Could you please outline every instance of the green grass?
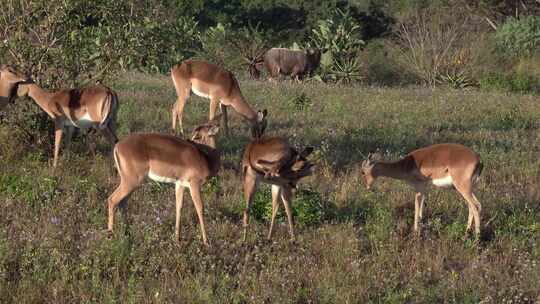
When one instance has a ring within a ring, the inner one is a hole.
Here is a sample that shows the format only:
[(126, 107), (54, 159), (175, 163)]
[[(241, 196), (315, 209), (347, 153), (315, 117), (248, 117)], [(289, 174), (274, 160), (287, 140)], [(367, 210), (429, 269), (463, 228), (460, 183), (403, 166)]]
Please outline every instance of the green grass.
[[(309, 189), (295, 211), (308, 222), (296, 225), (297, 243), (289, 242), (286, 221), (280, 219), (272, 242), (266, 241), (270, 192), (263, 185), (258, 200), (259, 216), (252, 216), (248, 241), (242, 244), (241, 216), (244, 206), (240, 175), (231, 170), (224, 170), (204, 188), (205, 218), (212, 247), (207, 250), (202, 244), (196, 214), (187, 195), (182, 222), (182, 243), (174, 243), (174, 187), (149, 182), (133, 193), (128, 206), (132, 224), (130, 236), (124, 235), (124, 220), (117, 214), (116, 232), (112, 239), (106, 239), (106, 199), (118, 183), (106, 140), (93, 134), (89, 140), (97, 142), (97, 154), (89, 153), (85, 140), (76, 138), (69, 153), (62, 151), (59, 168), (54, 172), (50, 169), (51, 147), (47, 139), (29, 146), (20, 130), (4, 125), (0, 127), (0, 303), (11, 303), (389, 303), (532, 303), (540, 301), (540, 159), (540, 113), (539, 96), (423, 88), (336, 87), (317, 83), (293, 84), (287, 82), (275, 85), (261, 82), (241, 81), (243, 93), (255, 108), (270, 110), (268, 134), (284, 136), (297, 146), (312, 145), (316, 147), (313, 157), (317, 164), (315, 174), (300, 183), (301, 189)], [(359, 175), (358, 164), (369, 152), (379, 149), (387, 158), (394, 159), (416, 148), (440, 142), (457, 142), (469, 146), (481, 155), (484, 168), (477, 195), (483, 206), (483, 241), (478, 245), (462, 239), (467, 219), (466, 204), (454, 190), (432, 190), (428, 197), (422, 236), (417, 240), (412, 233), (414, 191), (402, 182), (384, 179), (377, 182), (375, 191), (367, 191)], [(114, 85), (120, 96), (119, 136), (145, 131), (170, 132), (170, 109), (176, 97), (169, 77), (128, 74)], [(247, 126), (231, 111), (232, 136), (218, 140), (225, 161), (238, 168), (244, 145), (249, 141)], [(207, 119), (209, 101), (193, 96), (186, 106), (184, 125), (186, 131)]]

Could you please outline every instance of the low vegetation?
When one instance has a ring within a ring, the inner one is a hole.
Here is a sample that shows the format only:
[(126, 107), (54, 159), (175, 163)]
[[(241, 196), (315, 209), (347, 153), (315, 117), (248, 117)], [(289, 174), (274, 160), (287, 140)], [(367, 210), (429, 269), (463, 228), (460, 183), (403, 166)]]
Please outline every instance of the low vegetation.
[[(172, 186), (149, 182), (134, 192), (129, 202), (130, 234), (124, 235), (126, 225), (119, 214), (114, 237), (106, 238), (106, 200), (119, 180), (110, 157), (109, 143), (98, 134), (75, 137), (70, 151), (63, 152), (56, 172), (51, 169), (52, 143), (46, 131), (9, 124), (0, 124), (0, 303), (82, 302), (87, 303), (422, 303), (535, 303), (540, 301), (540, 190), (540, 153), (538, 95), (418, 87), (390, 88), (327, 85), (319, 82), (273, 84), (244, 80), (239, 82), (247, 99), (257, 108), (269, 108), (269, 134), (284, 136), (298, 146), (315, 145), (314, 159), (317, 165), (314, 175), (300, 183), (295, 207), (297, 243), (289, 242), (286, 221), (282, 217), (271, 242), (266, 241), (271, 191), (264, 184), (255, 201), (248, 239), (242, 244), (241, 216), (244, 205), (238, 170), (243, 147), (249, 141), (247, 126), (235, 115), (230, 120), (232, 136), (218, 138), (226, 168), (204, 187), (206, 229), (212, 246), (207, 250), (202, 243), (195, 211), (188, 196), (182, 218), (182, 243), (174, 242), (174, 192)], [(434, 190), (428, 196), (421, 237), (415, 238), (412, 232), (414, 191), (405, 184), (390, 180), (379, 180), (374, 191), (366, 191), (359, 175), (359, 164), (368, 152), (378, 150), (392, 160), (416, 148), (440, 142), (459, 142), (480, 153), (484, 167), (477, 195), (483, 206), (483, 235), (478, 245), (471, 239), (463, 239), (467, 217), (467, 207), (456, 191)], [(112, 85), (120, 96), (118, 137), (140, 131), (170, 132), (170, 107), (176, 96), (169, 77), (127, 73)], [(207, 119), (208, 101), (192, 96), (184, 116), (186, 130)], [(26, 98), (8, 107), (5, 117), (36, 107)]]

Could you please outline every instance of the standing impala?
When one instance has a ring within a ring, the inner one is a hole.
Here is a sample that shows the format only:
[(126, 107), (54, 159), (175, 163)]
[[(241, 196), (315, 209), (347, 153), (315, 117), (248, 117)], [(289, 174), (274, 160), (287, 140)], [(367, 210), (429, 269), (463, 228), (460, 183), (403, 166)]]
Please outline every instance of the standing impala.
[(18, 70), (13, 66), (5, 65), (0, 65), (0, 110), (2, 110), (7, 104), (12, 102), (16, 96), (18, 85), (22, 83), (30, 81), (30, 77), (29, 77)]
[(118, 106), (118, 98), (116, 93), (106, 86), (99, 84), (81, 89), (63, 89), (53, 92), (47, 92), (34, 83), (20, 83), (18, 90), (18, 95), (23, 97), (27, 95), (35, 101), (41, 109), (47, 113), (54, 121), (55, 133), (55, 141), (53, 167), (57, 166), (58, 158), (64, 126), (67, 128), (67, 139), (66, 146), (69, 146), (74, 128), (79, 128), (84, 130), (91, 127), (100, 129), (111, 143), (112, 146), (117, 142), (116, 129), (116, 117)]
[(257, 120), (257, 113), (246, 101), (240, 90), (238, 82), (232, 73), (219, 66), (203, 61), (197, 61), (189, 59), (171, 68), (171, 76), (178, 98), (172, 109), (172, 128), (176, 131), (176, 123), (178, 119), (181, 132), (183, 133), (182, 119), (184, 107), (191, 91), (198, 96), (210, 99), (209, 121), (214, 119), (218, 104), (220, 105), (223, 118), (223, 125), (228, 135), (228, 129), (227, 106), (231, 107), (246, 120), (250, 121), (252, 125), (259, 123)]
[(419, 233), (419, 222), (422, 218), (424, 201), (428, 187), (432, 184), (438, 187), (455, 187), (468, 204), (469, 209), (466, 235), (470, 230), (474, 220), (475, 226), (475, 232), (478, 237), (480, 233), (480, 219), (481, 205), (473, 193), (473, 189), (479, 178), (483, 167), (478, 155), (469, 148), (459, 144), (446, 143), (433, 145), (413, 151), (403, 158), (393, 162), (380, 161), (372, 154), (362, 163), (361, 170), (368, 189), (370, 188), (377, 177), (382, 176), (402, 180), (408, 183), (416, 190), (415, 207), (414, 232)]
[(244, 175), (243, 179), (244, 194), (246, 202), (246, 207), (243, 214), (243, 240), (246, 240), (249, 221), (249, 213), (253, 200), (256, 191), (260, 182), (271, 184), (272, 194), (272, 214), (270, 228), (268, 234), (268, 240), (272, 237), (273, 229), (276, 215), (279, 208), (279, 204), (278, 199), (281, 197), (286, 212), (291, 240), (295, 239), (293, 227), (292, 213), (290, 205), (292, 201), (292, 192), (296, 187), (297, 182), (302, 178), (312, 174), (312, 170), (313, 164), (307, 160), (307, 156), (313, 151), (313, 147), (307, 147), (300, 153), (289, 145), (284, 139), (277, 137), (257, 137), (248, 144), (245, 149), (242, 162), (243, 171)]
[(121, 140), (114, 148), (114, 158), (120, 178), (120, 184), (108, 199), (108, 232), (113, 233), (114, 212), (120, 203), (125, 215), (127, 200), (129, 196), (147, 177), (152, 180), (167, 183), (174, 183), (176, 191), (176, 220), (175, 231), (176, 239), (180, 241), (180, 218), (183, 201), (184, 188), (188, 187), (198, 216), (204, 244), (208, 246), (203, 217), (204, 206), (201, 196), (201, 185), (211, 177), (216, 176), (220, 166), (220, 159), (219, 152), (216, 148), (214, 137), (219, 131), (218, 121), (212, 121), (207, 124), (197, 127), (193, 133), (192, 140), (184, 140), (171, 135), (151, 133), (132, 134)]

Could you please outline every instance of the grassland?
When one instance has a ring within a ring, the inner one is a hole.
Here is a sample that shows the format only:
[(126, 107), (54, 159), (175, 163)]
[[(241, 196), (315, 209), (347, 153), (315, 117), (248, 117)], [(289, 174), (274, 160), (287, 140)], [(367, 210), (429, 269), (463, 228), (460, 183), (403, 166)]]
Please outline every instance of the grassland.
[[(539, 96), (424, 88), (335, 87), (312, 82), (302, 85), (286, 83), (276, 85), (242, 80), (241, 87), (252, 105), (270, 110), (268, 134), (286, 136), (297, 146), (314, 145), (317, 168), (314, 175), (304, 180), (300, 187), (317, 193), (319, 208), (314, 222), (297, 222), (297, 243), (289, 242), (286, 225), (281, 221), (271, 242), (264, 240), (268, 224), (261, 215), (252, 221), (248, 241), (241, 243), (241, 214), (243, 207), (240, 175), (232, 169), (224, 170), (205, 187), (207, 229), (212, 247), (208, 249), (202, 245), (195, 212), (188, 197), (184, 210), (182, 243), (174, 243), (174, 193), (173, 187), (149, 182), (133, 194), (129, 203), (131, 234), (127, 237), (122, 219), (118, 214), (117, 230), (112, 239), (106, 238), (106, 199), (118, 182), (106, 141), (98, 136), (91, 136), (90, 143), (97, 142), (97, 153), (88, 152), (86, 140), (77, 138), (70, 152), (62, 152), (61, 163), (55, 173), (50, 168), (51, 148), (48, 142), (28, 143), (19, 129), (0, 124), (0, 303), (412, 303), (540, 303), (540, 132)], [(485, 168), (476, 194), (483, 205), (483, 235), (480, 244), (463, 238), (467, 215), (466, 204), (454, 190), (434, 190), (429, 193), (421, 238), (414, 238), (412, 232), (414, 192), (403, 183), (391, 180), (379, 180), (374, 191), (366, 191), (359, 174), (358, 164), (368, 152), (378, 149), (389, 159), (394, 159), (418, 147), (440, 142), (458, 142), (471, 147), (481, 155)], [(170, 108), (176, 96), (168, 78), (129, 74), (114, 85), (120, 95), (119, 136), (140, 131), (170, 132)], [(246, 125), (237, 117), (232, 117), (232, 136), (218, 140), (228, 167), (238, 167), (243, 147), (248, 141)], [(193, 97), (186, 106), (184, 125), (187, 130), (206, 119), (209, 102)], [(258, 201), (270, 200), (267, 189)]]

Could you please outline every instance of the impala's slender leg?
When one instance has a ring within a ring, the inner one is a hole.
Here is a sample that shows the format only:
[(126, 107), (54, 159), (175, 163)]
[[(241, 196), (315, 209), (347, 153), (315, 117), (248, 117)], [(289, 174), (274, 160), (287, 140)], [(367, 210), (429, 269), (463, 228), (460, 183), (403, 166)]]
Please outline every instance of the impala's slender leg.
[(243, 241), (246, 241), (249, 222), (249, 213), (252, 203), (254, 195), (257, 189), (258, 184), (258, 180), (255, 173), (252, 169), (248, 167), (244, 174), (244, 186), (243, 184), (244, 191), (244, 195), (246, 203), (246, 207), (243, 214), (243, 229), (244, 227), (243, 236)]
[[(216, 115), (217, 108), (220, 103), (219, 99), (213, 96), (211, 96), (209, 114), (209, 121), (213, 120)], [(225, 131), (228, 132), (228, 130)]]
[(113, 232), (114, 220), (114, 214), (119, 204), (123, 205), (122, 206), (122, 211), (124, 215), (126, 222), (127, 220), (127, 201), (130, 194), (135, 190), (136, 186), (131, 183), (125, 182), (121, 176), (121, 182), (119, 186), (115, 190), (108, 199), (108, 232), (111, 233)]
[(61, 142), (63, 130), (63, 125), (60, 121), (55, 121), (55, 143), (54, 150), (53, 167), (55, 168), (57, 165), (59, 153)]
[(480, 219), (481, 205), (472, 192), (472, 186), (470, 181), (459, 183), (453, 183), (458, 191), (463, 197), (467, 202), (469, 206), (469, 213), (473, 212), (472, 213), (473, 219), (475, 226), (475, 234), (478, 236), (480, 233)]
[(288, 221), (291, 240), (295, 241), (295, 236), (293, 226), (292, 211), (290, 206), (292, 199), (292, 190), (291, 188), (287, 186), (283, 186), (281, 189), (281, 196), (285, 209)]
[(230, 136), (228, 126), (227, 106), (221, 103), (220, 102), (220, 106), (222, 115), (222, 125), (224, 126), (225, 132), (225, 133), (228, 137), (229, 134)]
[(480, 219), (481, 211), (482, 207), (480, 202), (479, 202), (474, 194), (474, 193), (471, 192), (471, 195), (475, 205), (477, 213), (474, 221), (475, 223), (475, 232), (478, 236), (480, 233), (480, 229), (481, 231), (480, 224)]
[(183, 206), (184, 190), (185, 190), (184, 186), (183, 186), (178, 183), (176, 185), (176, 212), (175, 231), (175, 235), (178, 242), (180, 242), (180, 231), (181, 215), (181, 211)]
[(176, 123), (178, 119), (178, 121), (181, 133), (183, 134), (183, 128), (182, 119), (184, 107), (190, 92), (190, 88), (184, 88), (180, 89), (177, 89), (178, 98), (177, 101), (173, 107), (172, 112), (172, 126), (173, 130), (176, 130)]
[(191, 182), (190, 185), (190, 192), (198, 217), (201, 231), (203, 239), (203, 243), (207, 246), (209, 246), (209, 245), (206, 234), (204, 222), (204, 205), (200, 195), (201, 185), (197, 182)]
[(279, 209), (279, 201), (278, 201), (281, 194), (281, 190), (280, 186), (276, 185), (272, 185), (272, 214), (269, 232), (268, 237), (269, 241), (271, 239), (274, 225), (276, 216)]
[(419, 222), (422, 216), (422, 210), (424, 198), (424, 194), (421, 192), (417, 192), (415, 198), (415, 210), (414, 227), (414, 231), (417, 235), (418, 234), (420, 233), (419, 228)]
[(474, 215), (472, 209), (469, 205), (468, 212), (468, 218), (467, 223), (466, 234), (471, 230), (473, 222)]

